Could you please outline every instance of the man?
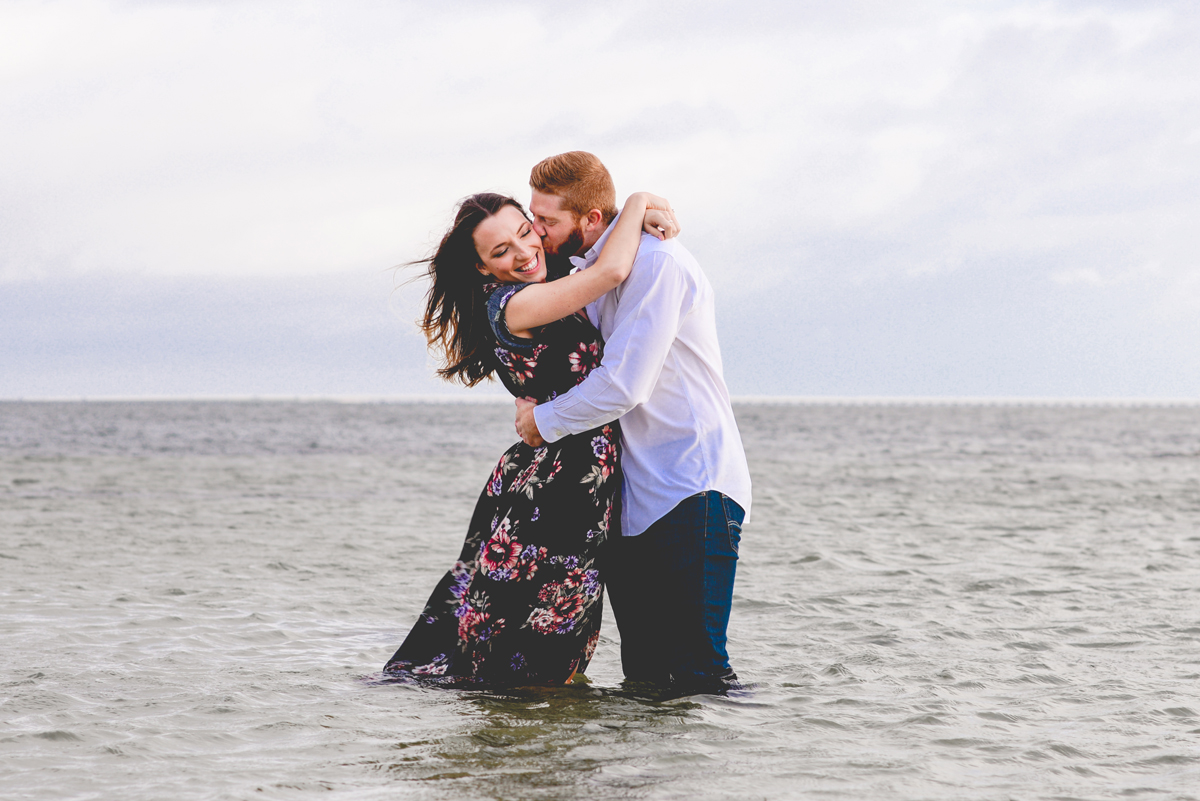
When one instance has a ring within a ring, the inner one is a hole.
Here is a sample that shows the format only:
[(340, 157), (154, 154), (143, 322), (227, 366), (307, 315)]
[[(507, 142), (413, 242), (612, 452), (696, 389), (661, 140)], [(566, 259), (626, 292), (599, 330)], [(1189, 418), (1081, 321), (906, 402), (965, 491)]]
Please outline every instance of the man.
[[(685, 693), (719, 691), (737, 684), (725, 646), (741, 525), (750, 505), (750, 477), (723, 376), (715, 324), (713, 290), (693, 257), (674, 239), (663, 241), (644, 234), (632, 272), (624, 283), (587, 308), (606, 341), (602, 364), (570, 392), (539, 406), (518, 400), (517, 430), (531, 446), (581, 432), (621, 418), (624, 477), (620, 536), (607, 544), (602, 568), (620, 634), (623, 672), (628, 680), (670, 683)], [(593, 154), (575, 151), (548, 158), (534, 167), (531, 176), (533, 225), (547, 253), (569, 257), (584, 270), (597, 259), (616, 213), (615, 187), (607, 170)]]

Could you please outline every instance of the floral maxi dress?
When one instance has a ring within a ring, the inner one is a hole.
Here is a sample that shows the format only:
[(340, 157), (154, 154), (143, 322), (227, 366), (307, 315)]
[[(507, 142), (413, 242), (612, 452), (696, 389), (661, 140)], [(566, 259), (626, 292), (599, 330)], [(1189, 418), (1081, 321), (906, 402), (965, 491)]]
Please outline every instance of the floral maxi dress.
[[(587, 667), (598, 641), (602, 607), (602, 585), (596, 563), (598, 550), (609, 536), (618, 536), (620, 487), (619, 430), (616, 422), (536, 448), (518, 442), (503, 454), (479, 497), (459, 559), (437, 584), (417, 622), (385, 668), (386, 675), (423, 678), (437, 683), (503, 685), (562, 684)], [(599, 364), (602, 348), (601, 336), (582, 314), (571, 315), (539, 329), (532, 340), (512, 337), (504, 322), (504, 308), (510, 298), (528, 284), (489, 284), (488, 313), (496, 343), (497, 373), (511, 394), (544, 402), (570, 389)]]

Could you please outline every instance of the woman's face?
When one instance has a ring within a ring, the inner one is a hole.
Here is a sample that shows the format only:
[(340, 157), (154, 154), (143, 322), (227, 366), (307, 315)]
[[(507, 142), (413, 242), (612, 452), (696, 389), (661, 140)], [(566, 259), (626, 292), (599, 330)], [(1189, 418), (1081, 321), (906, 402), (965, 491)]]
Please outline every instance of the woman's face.
[(545, 260), (540, 237), (534, 232), (531, 224), (519, 210), (512, 206), (506, 205), (495, 214), (487, 218), (476, 227), (473, 236), (480, 263), (477, 268), (482, 273), (504, 283), (521, 283), (544, 282), (546, 278)]

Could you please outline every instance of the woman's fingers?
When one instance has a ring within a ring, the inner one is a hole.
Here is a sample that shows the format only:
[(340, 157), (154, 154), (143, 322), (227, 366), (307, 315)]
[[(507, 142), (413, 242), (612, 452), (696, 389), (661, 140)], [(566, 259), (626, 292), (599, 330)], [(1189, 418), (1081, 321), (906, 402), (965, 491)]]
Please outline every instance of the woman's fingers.
[(661, 240), (678, 236), (680, 227), (673, 214), (668, 210), (651, 209), (646, 212), (643, 224), (643, 230)]

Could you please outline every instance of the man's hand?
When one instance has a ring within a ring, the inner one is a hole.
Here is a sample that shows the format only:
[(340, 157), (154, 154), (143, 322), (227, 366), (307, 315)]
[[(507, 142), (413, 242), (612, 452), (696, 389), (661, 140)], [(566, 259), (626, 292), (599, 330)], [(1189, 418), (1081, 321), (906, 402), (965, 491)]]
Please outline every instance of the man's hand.
[(523, 441), (532, 447), (539, 447), (545, 443), (538, 429), (533, 412), (537, 404), (534, 400), (527, 398), (519, 398), (515, 401), (517, 410), (516, 417), (516, 431)]

